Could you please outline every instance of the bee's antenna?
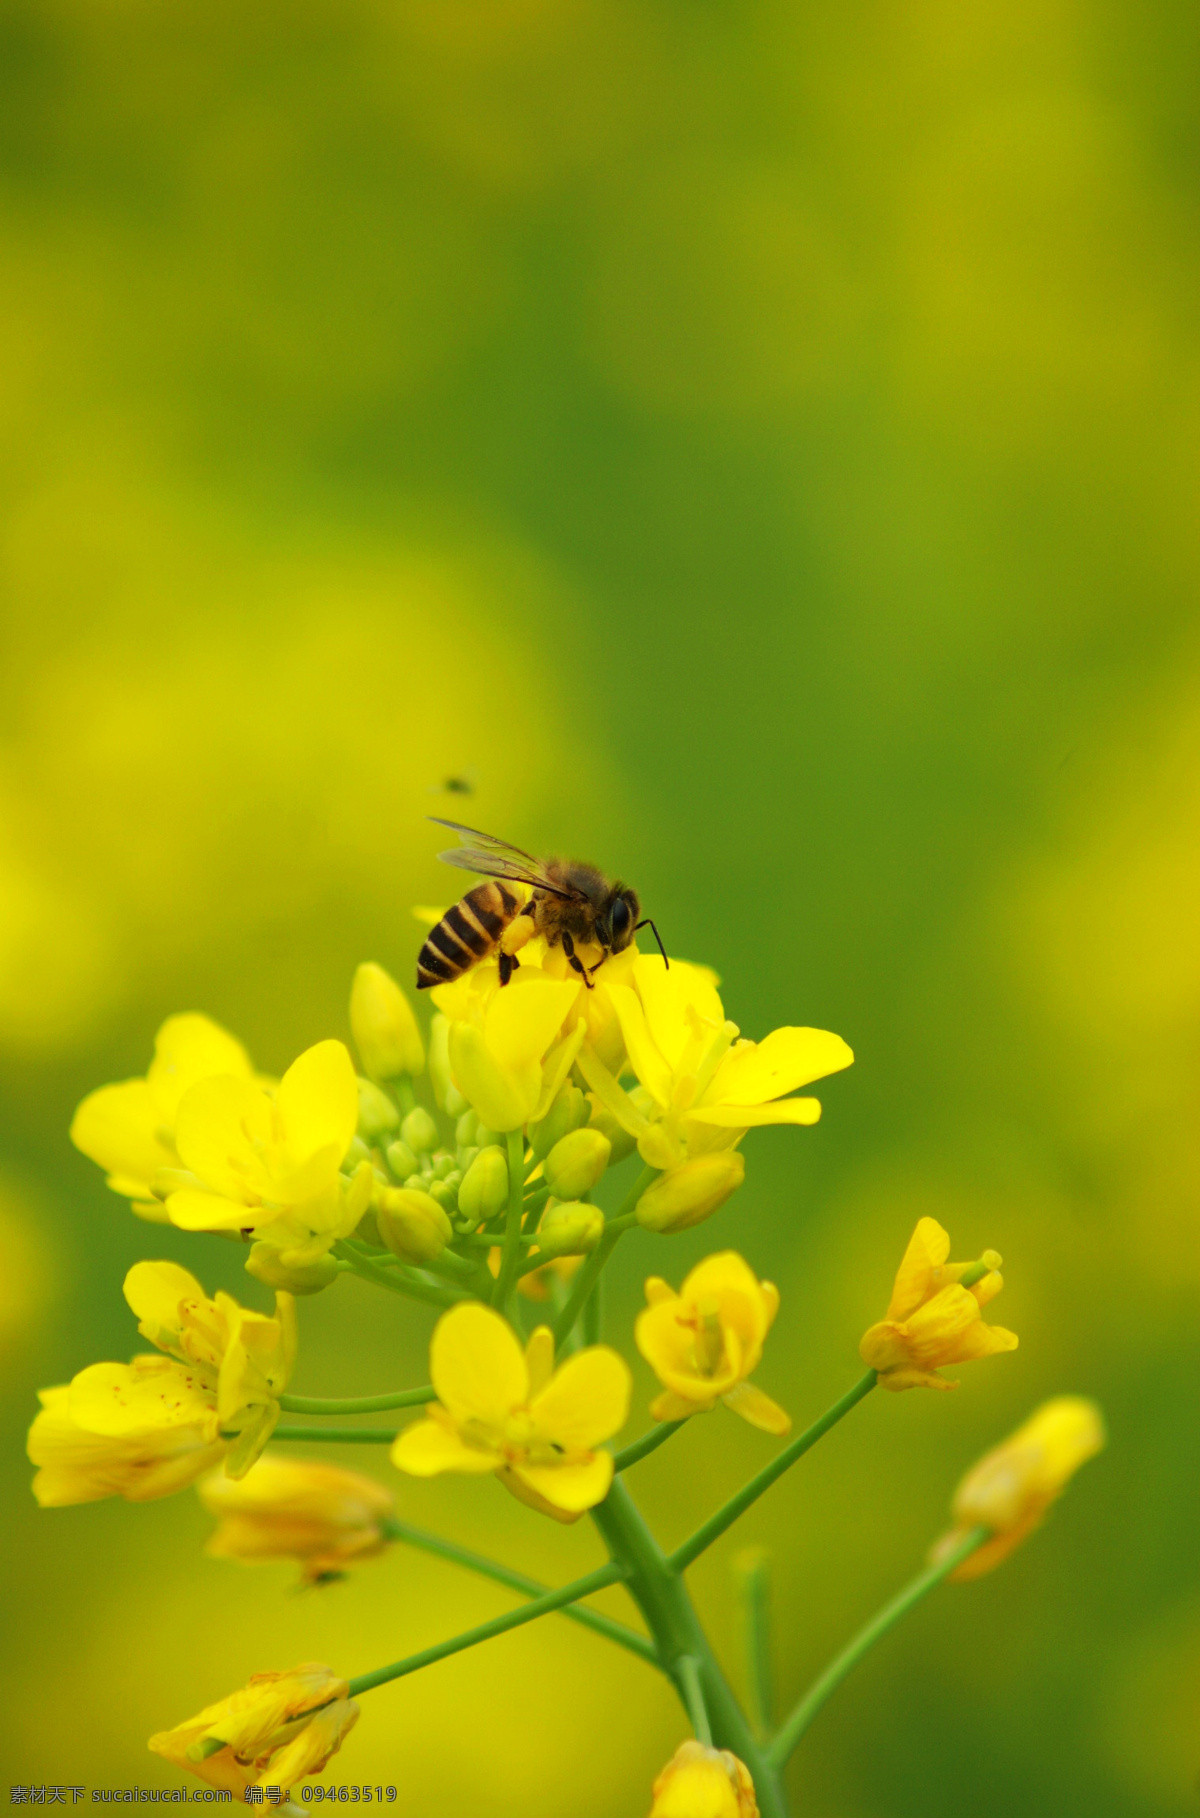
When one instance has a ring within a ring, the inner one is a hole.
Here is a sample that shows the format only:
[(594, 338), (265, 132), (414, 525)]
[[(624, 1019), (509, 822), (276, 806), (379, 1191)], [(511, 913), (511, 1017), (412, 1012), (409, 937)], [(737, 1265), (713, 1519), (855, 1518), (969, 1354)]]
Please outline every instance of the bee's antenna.
[(654, 921), (649, 918), (645, 918), (635, 926), (634, 934), (643, 926), (650, 926), (652, 930), (664, 961), (664, 966), (669, 970), (669, 960), (667, 956), (660, 936)]

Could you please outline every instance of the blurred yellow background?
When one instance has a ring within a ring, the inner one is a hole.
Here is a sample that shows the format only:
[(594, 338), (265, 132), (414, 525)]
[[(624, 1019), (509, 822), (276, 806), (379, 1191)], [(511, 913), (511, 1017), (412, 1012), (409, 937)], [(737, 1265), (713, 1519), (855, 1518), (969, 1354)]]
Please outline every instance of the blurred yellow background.
[[(843, 1033), (859, 1061), (825, 1088), (821, 1126), (750, 1134), (748, 1184), (709, 1227), (619, 1251), (607, 1332), (626, 1344), (642, 1277), (736, 1245), (784, 1294), (760, 1381), (803, 1422), (847, 1386), (915, 1216), (941, 1218), (960, 1256), (1001, 1249), (1017, 1356), (967, 1370), (956, 1396), (873, 1397), (692, 1571), (697, 1595), (740, 1684), (732, 1556), (751, 1541), (775, 1550), (780, 1688), (789, 1700), (920, 1559), (962, 1469), (1051, 1392), (1096, 1394), (1113, 1436), (1041, 1535), (991, 1579), (940, 1593), (838, 1693), (791, 1769), (805, 1818), (1192, 1813), (1200, 1769), (1200, 940), (1200, 516), (1200, 21), (1175, 0), (723, 6), (712, 0), (241, 0), (5, 0), (0, 9), (0, 1257), (4, 1456), (2, 1749), (7, 1782), (166, 1783), (144, 1740), (262, 1669), (313, 1657), (359, 1673), (508, 1606), (504, 1592), (400, 1549), (329, 1592), (292, 1596), (286, 1568), (244, 1570), (200, 1555), (210, 1524), (194, 1496), (38, 1513), (22, 1448), (36, 1387), (138, 1347), (119, 1283), (139, 1255), (170, 1255), (259, 1304), (233, 1246), (140, 1225), (65, 1138), (84, 1091), (143, 1070), (164, 1015), (202, 1008), (236, 1032), (268, 1071), (345, 1025), (352, 966), (373, 957), (407, 980), (420, 936), (408, 905), (449, 895), (425, 813), (461, 816), (534, 848), (585, 856), (635, 882), (673, 951), (714, 964), (744, 1032), (811, 1022)], [(553, 1618), (373, 1694), (330, 1779), (399, 1783), (403, 1811), (637, 1818), (684, 1722), (664, 1684), (595, 1638)], [(429, 1320), (347, 1280), (303, 1308), (299, 1393), (365, 1392), (422, 1380)], [(479, 1481), (402, 1482), (365, 1449), (346, 1462), (394, 1482), (403, 1513), (555, 1580), (599, 1558), (587, 1524), (565, 1533)], [(768, 1455), (770, 1442), (718, 1412), (638, 1469), (634, 1485), (666, 1540), (677, 1539)]]

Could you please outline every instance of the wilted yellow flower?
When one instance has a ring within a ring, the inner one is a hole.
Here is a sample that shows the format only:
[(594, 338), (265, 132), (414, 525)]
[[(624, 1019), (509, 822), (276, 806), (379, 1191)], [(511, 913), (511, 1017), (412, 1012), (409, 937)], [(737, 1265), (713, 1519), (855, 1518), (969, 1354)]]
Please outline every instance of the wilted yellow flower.
[(242, 1476), (262, 1450), (279, 1416), (279, 1397), (291, 1375), (296, 1349), (294, 1303), (290, 1295), (277, 1293), (274, 1318), (244, 1308), (222, 1291), (210, 1301), (195, 1278), (177, 1264), (142, 1262), (130, 1269), (124, 1284), (126, 1299), (139, 1318), (139, 1331), (168, 1356), (134, 1358), (130, 1364), (98, 1363), (79, 1372), (66, 1390), (52, 1392), (30, 1433), (30, 1456), (49, 1473), (34, 1490), (41, 1501), (75, 1502), (118, 1492), (134, 1500), (165, 1494), (191, 1481), (223, 1454), (229, 1475)]
[(506, 988), (500, 987), (497, 965), (486, 962), (469, 969), (460, 979), (434, 989), (431, 996), (448, 1020), (447, 1057), (454, 1084), (490, 1130), (509, 1132), (544, 1117), (564, 1083), (584, 1036), (583, 1024), (564, 1037), (562, 1028), (583, 987), (577, 976), (554, 978), (541, 966), (524, 963)]
[(523, 1353), (511, 1326), (493, 1310), (475, 1302), (463, 1302), (443, 1315), (434, 1331), (430, 1356), (431, 1378), (439, 1399), (427, 1416), (401, 1434), (392, 1447), (392, 1462), (412, 1475), (431, 1476), (448, 1470), (479, 1474), (496, 1472), (512, 1494), (560, 1520), (573, 1520), (606, 1497), (614, 1473), (611, 1453), (594, 1449), (620, 1429), (627, 1418), (631, 1384), (629, 1368), (616, 1351), (600, 1344), (575, 1353), (555, 1371), (553, 1333), (539, 1326)]
[(758, 1818), (759, 1810), (751, 1777), (744, 1764), (729, 1751), (712, 1748), (696, 1740), (688, 1740), (680, 1746), (654, 1783), (652, 1808), (649, 1818)]
[(394, 1509), (394, 1498), (382, 1485), (363, 1475), (327, 1464), (293, 1460), (269, 1454), (260, 1458), (239, 1482), (214, 1471), (196, 1486), (205, 1507), (221, 1521), (204, 1550), (212, 1556), (252, 1563), (289, 1558), (300, 1562), (305, 1581), (312, 1583), (382, 1553), (388, 1544), (383, 1525)]
[(636, 1140), (643, 1160), (658, 1169), (673, 1169), (686, 1158), (736, 1147), (751, 1127), (778, 1123), (813, 1124), (821, 1114), (818, 1100), (787, 1095), (852, 1063), (853, 1053), (839, 1036), (811, 1028), (778, 1028), (760, 1043), (738, 1040), (738, 1026), (726, 1020), (713, 976), (707, 969), (673, 959), (668, 970), (658, 957), (640, 954), (606, 986), (620, 1024), (628, 1060), (651, 1104), (646, 1112), (624, 1091), (593, 1047), (585, 1045), (576, 1064), (598, 1101)]
[[(869, 1328), (859, 1346), (863, 1361), (878, 1372), (880, 1387), (900, 1391), (920, 1386), (948, 1390), (958, 1385), (936, 1374), (939, 1366), (962, 1363), (1013, 1350), (1019, 1345), (1017, 1336), (1004, 1328), (987, 1326), (980, 1311), (1002, 1289), (1001, 1258), (994, 1250), (985, 1252), (979, 1263), (947, 1263), (951, 1243), (947, 1232), (931, 1217), (920, 1218), (900, 1266), (885, 1319)], [(984, 1270), (968, 1289), (960, 1284), (962, 1276)]]
[(273, 1096), (252, 1081), (225, 1075), (201, 1079), (181, 1098), (176, 1117), (176, 1141), (181, 1161), (194, 1178), (169, 1193), (165, 1205), (172, 1223), (189, 1230), (253, 1230), (257, 1237), (280, 1248), (285, 1266), (309, 1264), (355, 1228), (369, 1200), (372, 1180), (371, 1164), (363, 1161), (350, 1183), (339, 1172), (358, 1125), (358, 1084), (347, 1048), (338, 1041), (324, 1041), (307, 1050), (288, 1068)]
[(1106, 1436), (1102, 1412), (1090, 1399), (1066, 1395), (1046, 1402), (1006, 1440), (983, 1457), (960, 1482), (952, 1506), (955, 1527), (935, 1545), (930, 1560), (938, 1563), (969, 1531), (982, 1526), (994, 1534), (951, 1574), (955, 1581), (971, 1580), (994, 1569), (1039, 1525), (1076, 1470), (1105, 1446)]
[(371, 961), (357, 967), (353, 983), (350, 1002), (350, 1019), (354, 1040), (365, 1069), (372, 1079), (391, 1080), (403, 1074), (418, 1075), (425, 1065), (424, 1048), (415, 1015), (408, 999), (400, 987), (383, 968)]
[(740, 1255), (728, 1251), (708, 1257), (690, 1272), (678, 1295), (660, 1278), (651, 1278), (644, 1284), (648, 1306), (638, 1315), (635, 1331), (637, 1345), (665, 1388), (649, 1410), (657, 1420), (675, 1420), (712, 1409), (719, 1400), (754, 1426), (778, 1436), (790, 1430), (790, 1418), (777, 1404), (747, 1380), (761, 1358), (763, 1343), (780, 1305), (778, 1291), (771, 1282), (759, 1282)]
[(147, 1221), (168, 1223), (169, 1216), (160, 1200), (153, 1196), (153, 1183), (160, 1170), (181, 1167), (175, 1140), (176, 1115), (182, 1097), (196, 1082), (219, 1074), (248, 1082), (255, 1076), (242, 1044), (203, 1014), (187, 1013), (169, 1017), (157, 1032), (154, 1057), (146, 1077), (105, 1086), (89, 1094), (78, 1107), (69, 1133), (77, 1148), (106, 1170), (109, 1187), (132, 1200), (134, 1210)]
[[(71, 1387), (62, 1385), (38, 1392), (42, 1407), (31, 1426), (27, 1443), (28, 1458), (39, 1467), (31, 1488), (41, 1507), (58, 1507), (116, 1496), (135, 1502), (154, 1500), (186, 1487), (223, 1458), (228, 1443), (214, 1436), (213, 1408), (207, 1398), (195, 1397), (191, 1419), (184, 1417), (166, 1426), (156, 1419), (116, 1436), (93, 1432), (78, 1424), (70, 1414)], [(188, 1371), (164, 1358), (145, 1358), (126, 1368), (136, 1373), (139, 1362), (155, 1379), (159, 1393), (169, 1386), (179, 1401), (189, 1396)]]
[(171, 1730), (152, 1736), (148, 1748), (177, 1767), (185, 1768), (209, 1784), (242, 1795), (248, 1786), (275, 1785), (286, 1788), (299, 1778), (320, 1773), (360, 1715), (358, 1704), (348, 1698), (348, 1682), (320, 1663), (305, 1663), (290, 1671), (254, 1674), (247, 1685)]

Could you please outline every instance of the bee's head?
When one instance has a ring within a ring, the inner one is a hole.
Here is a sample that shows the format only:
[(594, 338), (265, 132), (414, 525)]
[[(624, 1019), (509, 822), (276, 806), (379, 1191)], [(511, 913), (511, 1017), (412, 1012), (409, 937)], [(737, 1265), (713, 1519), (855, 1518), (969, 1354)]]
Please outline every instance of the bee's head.
[(617, 885), (597, 920), (597, 937), (604, 946), (614, 953), (620, 952), (630, 944), (640, 915), (639, 897), (632, 888)]

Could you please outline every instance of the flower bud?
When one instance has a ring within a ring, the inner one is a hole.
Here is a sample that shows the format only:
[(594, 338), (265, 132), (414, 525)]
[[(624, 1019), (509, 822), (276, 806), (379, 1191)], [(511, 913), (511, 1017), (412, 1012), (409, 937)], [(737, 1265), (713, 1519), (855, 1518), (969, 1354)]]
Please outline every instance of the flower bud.
[(588, 1101), (578, 1088), (568, 1083), (559, 1093), (546, 1116), (528, 1131), (535, 1159), (540, 1162), (562, 1138), (587, 1123), (590, 1111)]
[(457, 1119), (455, 1131), (456, 1148), (460, 1151), (468, 1147), (480, 1147), (477, 1136), (478, 1126), (478, 1119), (473, 1111), (468, 1110)]
[(1106, 1437), (1103, 1416), (1094, 1401), (1078, 1396), (1059, 1396), (1043, 1404), (1016, 1432), (987, 1454), (962, 1479), (955, 1494), (952, 1510), (955, 1526), (934, 1548), (930, 1558), (937, 1564), (973, 1527), (991, 1530), (991, 1537), (952, 1573), (956, 1581), (970, 1580), (991, 1570), (1039, 1526), (1078, 1468), (1104, 1448)]
[(461, 1176), (456, 1169), (444, 1179), (433, 1181), (428, 1190), (430, 1195), (450, 1217), (457, 1212), (458, 1189), (461, 1183)]
[(405, 1188), (391, 1188), (386, 1191), (375, 1211), (381, 1237), (393, 1254), (407, 1262), (422, 1263), (435, 1260), (445, 1248), (453, 1233), (447, 1213), (429, 1193)]
[(743, 1182), (745, 1169), (744, 1157), (738, 1150), (726, 1150), (693, 1157), (665, 1174), (651, 1185), (638, 1201), (636, 1219), (644, 1228), (664, 1234), (686, 1229), (710, 1217)]
[(403, 1139), (398, 1139), (389, 1145), (386, 1151), (386, 1158), (389, 1167), (395, 1178), (402, 1181), (419, 1170), (419, 1161), (417, 1156)]
[(458, 1194), (458, 1209), (461, 1217), (468, 1218), (474, 1223), (483, 1223), (506, 1208), (509, 1191), (509, 1179), (506, 1155), (500, 1147), (494, 1145), (481, 1149), (464, 1176)]
[(597, 1247), (605, 1227), (605, 1217), (598, 1207), (577, 1201), (549, 1205), (541, 1220), (537, 1235), (539, 1258), (552, 1259), (560, 1256), (588, 1254)]
[[(430, 1078), (437, 1104), (444, 1110), (450, 1111), (450, 1094), (456, 1091), (453, 1084), (448, 1055), (449, 1019), (440, 1013), (434, 1015), (431, 1023), (428, 1062)], [(452, 1114), (457, 1117), (466, 1109), (465, 1104), (459, 1104)]]
[(448, 1151), (440, 1151), (434, 1155), (433, 1159), (432, 1175), (435, 1180), (445, 1180), (455, 1169), (455, 1159)]
[(651, 1818), (759, 1818), (759, 1811), (752, 1779), (745, 1765), (729, 1751), (715, 1749), (695, 1739), (682, 1744), (654, 1783)]
[(436, 1123), (428, 1111), (418, 1105), (405, 1117), (401, 1126), (401, 1136), (406, 1145), (417, 1155), (435, 1150), (440, 1139)]
[(596, 1101), (589, 1100), (592, 1110), (591, 1121), (587, 1127), (598, 1131), (607, 1137), (611, 1146), (610, 1167), (615, 1167), (633, 1153), (637, 1145), (636, 1137), (631, 1133), (609, 1112), (599, 1107)]
[(605, 1135), (589, 1127), (573, 1131), (559, 1140), (546, 1157), (543, 1166), (544, 1178), (552, 1194), (561, 1200), (575, 1200), (592, 1189), (599, 1181), (607, 1168), (611, 1154), (611, 1144)]
[(278, 1246), (262, 1241), (255, 1242), (245, 1263), (246, 1272), (274, 1290), (282, 1290), (295, 1295), (307, 1295), (321, 1291), (336, 1281), (339, 1271), (335, 1260), (329, 1253), (312, 1262), (293, 1266), (286, 1265), (282, 1259), (283, 1254)]
[(391, 1099), (377, 1086), (370, 1081), (360, 1077), (358, 1081), (358, 1134), (366, 1144), (374, 1143), (397, 1129), (400, 1121), (400, 1113)]
[(406, 1074), (418, 1074), (424, 1069), (425, 1057), (420, 1033), (413, 1010), (403, 991), (382, 967), (370, 962), (359, 965), (354, 978), (350, 1002), (350, 1019), (354, 1040), (366, 1072), (374, 1078), (385, 1081)]

